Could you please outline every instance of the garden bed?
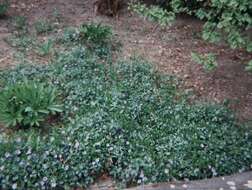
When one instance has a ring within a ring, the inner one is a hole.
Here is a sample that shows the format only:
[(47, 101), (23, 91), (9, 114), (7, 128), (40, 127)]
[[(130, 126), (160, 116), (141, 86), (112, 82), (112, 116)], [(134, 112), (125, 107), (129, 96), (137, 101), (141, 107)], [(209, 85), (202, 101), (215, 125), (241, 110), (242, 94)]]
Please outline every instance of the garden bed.
[[(18, 59), (22, 64), (12, 68), (5, 69), (0, 73), (1, 93), (6, 92), (9, 101), (1, 101), (6, 108), (4, 121), (11, 126), (0, 135), (0, 189), (65, 189), (81, 187), (85, 188), (92, 184), (103, 175), (109, 176), (116, 181), (118, 187), (129, 187), (133, 185), (163, 182), (178, 180), (194, 180), (226, 175), (250, 170), (252, 162), (252, 141), (251, 128), (239, 123), (232, 111), (224, 105), (193, 98), (189, 92), (180, 87), (185, 86), (179, 77), (172, 74), (162, 73), (142, 56), (125, 56), (125, 50), (123, 45), (110, 27), (89, 22), (77, 27), (56, 28), (60, 27), (44, 20), (30, 26), (35, 31), (25, 34), (26, 28), (17, 28), (23, 21), (18, 18), (13, 26), (17, 33), (12, 34), (6, 41), (14, 50), (20, 53)], [(20, 98), (24, 98), (40, 87), (37, 96), (49, 103), (41, 110), (38, 104), (38, 113), (35, 107), (36, 98), (28, 101), (18, 101), (13, 110), (9, 110), (13, 99), (17, 100), (17, 92), (28, 83), (28, 90), (24, 90), (27, 95)], [(18, 113), (19, 104), (30, 108)], [(46, 88), (54, 89), (52, 93), (43, 93)], [(54, 96), (53, 101), (45, 99), (46, 94), (51, 94), (46, 97)], [(39, 114), (38, 120), (34, 121), (33, 113)], [(54, 117), (39, 118), (50, 115), (55, 112)], [(42, 61), (48, 64), (33, 64)]]

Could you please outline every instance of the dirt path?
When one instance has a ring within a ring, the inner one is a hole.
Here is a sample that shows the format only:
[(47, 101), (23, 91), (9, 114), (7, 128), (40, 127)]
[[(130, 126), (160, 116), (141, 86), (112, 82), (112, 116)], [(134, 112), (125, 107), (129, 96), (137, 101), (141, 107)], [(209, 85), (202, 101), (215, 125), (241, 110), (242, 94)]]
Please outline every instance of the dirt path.
[[(94, 16), (92, 4), (92, 0), (74, 0), (70, 1), (64, 0), (11, 0), (12, 5), (8, 15), (25, 15), (28, 19), (30, 24), (40, 18), (50, 18), (56, 9), (65, 25), (78, 25), (85, 22), (92, 21), (100, 22), (108, 24), (112, 26), (116, 34), (123, 44), (122, 57), (128, 57), (135, 54), (140, 55), (153, 62), (161, 72), (172, 74), (184, 79), (184, 86), (187, 91), (193, 91), (195, 95), (196, 100), (202, 100), (221, 102), (229, 99), (231, 107), (242, 120), (251, 120), (252, 116), (252, 74), (244, 71), (245, 64), (248, 60), (252, 59), (252, 55), (240, 50), (233, 50), (223, 45), (215, 45), (204, 42), (200, 37), (200, 32), (202, 27), (202, 23), (192, 18), (178, 18), (172, 27), (162, 30), (158, 29), (153, 32), (154, 24), (144, 20), (135, 15), (131, 15), (126, 9), (122, 10), (118, 20), (111, 18), (100, 16)], [(216, 53), (219, 65), (216, 71), (210, 73), (206, 73), (201, 66), (191, 61), (191, 51), (202, 53)], [(3, 19), (0, 23), (0, 68), (13, 63), (8, 57), (11, 53), (11, 49), (3, 40), (8, 33), (7, 25)]]

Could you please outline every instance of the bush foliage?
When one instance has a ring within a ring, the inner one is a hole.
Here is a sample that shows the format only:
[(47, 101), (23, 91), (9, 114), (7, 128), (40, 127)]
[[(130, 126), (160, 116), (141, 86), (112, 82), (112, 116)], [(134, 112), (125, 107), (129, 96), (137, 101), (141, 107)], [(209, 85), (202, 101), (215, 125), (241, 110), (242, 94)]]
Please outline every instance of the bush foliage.
[[(206, 40), (213, 42), (218, 42), (224, 40), (233, 48), (245, 48), (248, 52), (252, 52), (252, 39), (250, 33), (251, 33), (252, 19), (252, 5), (251, 0), (213, 0), (209, 1), (195, 0), (172, 0), (164, 1), (160, 0), (162, 1), (157, 1), (160, 5), (165, 6), (172, 12), (177, 13), (184, 13), (196, 16), (196, 17), (205, 22), (203, 29), (202, 37)], [(139, 5), (136, 12), (142, 12), (138, 10), (143, 10), (143, 16), (147, 13), (152, 12), (152, 7), (146, 10), (145, 10)], [(159, 22), (165, 19), (162, 17), (157, 17)], [(170, 16), (166, 16), (164, 17), (170, 18)]]
[(201, 65), (202, 65), (205, 70), (211, 72), (209, 71), (214, 71), (212, 70), (216, 69), (216, 68), (218, 64), (216, 60), (216, 56), (215, 55), (210, 53), (205, 55), (200, 55), (197, 53), (193, 53), (195, 52), (191, 53), (192, 60)]
[[(251, 46), (252, 44), (251, 37), (248, 32), (244, 32), (252, 27), (252, 5), (250, 0), (246, 0), (242, 1), (236, 0), (225, 1), (221, 0), (213, 0), (209, 1), (195, 0), (186, 1), (182, 0), (173, 0), (168, 1), (170, 8), (177, 13), (186, 12), (184, 13), (192, 14), (196, 16), (200, 19), (205, 21), (203, 33), (203, 38), (212, 42), (218, 41), (222, 38), (225, 38), (232, 48), (236, 48), (245, 47), (248, 51), (252, 51)], [(225, 32), (224, 36), (222, 32)]]
[(117, 64), (102, 64), (83, 47), (77, 46), (72, 49), (58, 54), (54, 64), (39, 66), (24, 66), (8, 71), (3, 72), (0, 76), (2, 84), (6, 86), (23, 80), (24, 77), (34, 81), (45, 81), (58, 89), (64, 101), (64, 108), (65, 128), (52, 128), (49, 134), (42, 135), (35, 131), (21, 131), (8, 138), (0, 135), (0, 189), (67, 189), (75, 187), (86, 187), (101, 175), (105, 173), (111, 176), (124, 187), (128, 185), (137, 184), (143, 179), (146, 183), (188, 178), (197, 179), (228, 174), (249, 169), (252, 162), (252, 135), (242, 127), (238, 127), (230, 111), (221, 106), (198, 103), (194, 105), (189, 104), (185, 96), (177, 90), (177, 80), (170, 76), (161, 75), (154, 70), (152, 66), (139, 58), (133, 58), (129, 61), (122, 61)]

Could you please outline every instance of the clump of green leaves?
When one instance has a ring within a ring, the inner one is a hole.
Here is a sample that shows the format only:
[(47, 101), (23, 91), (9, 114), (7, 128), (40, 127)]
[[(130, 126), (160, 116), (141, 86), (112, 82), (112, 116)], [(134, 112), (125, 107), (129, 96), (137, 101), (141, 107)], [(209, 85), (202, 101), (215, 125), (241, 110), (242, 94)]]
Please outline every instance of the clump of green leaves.
[(15, 16), (15, 18), (14, 16), (12, 20), (12, 24), (14, 28), (14, 29), (20, 32), (26, 32), (27, 30), (27, 18), (23, 16)]
[(25, 81), (27, 82), (20, 83), (13, 85), (7, 86), (0, 91), (0, 104), (1, 108), (0, 113), (0, 121), (4, 123), (7, 127), (10, 126), (26, 127), (27, 126), (40, 126), (41, 124), (49, 115), (59, 113), (57, 112), (62, 112), (61, 106), (56, 102), (57, 95), (55, 89), (51, 87), (47, 87), (42, 84), (37, 84), (33, 82), (29, 82)]
[(105, 25), (93, 23), (87, 23), (89, 24), (85, 24), (81, 25), (78, 31), (78, 42), (85, 45), (87, 48), (94, 52), (100, 57), (106, 57), (110, 55), (113, 50), (118, 49), (119, 45), (120, 45), (117, 40), (113, 38), (113, 33), (111, 27)]
[(2, 2), (0, 2), (0, 17), (4, 16), (6, 14), (9, 4), (8, 6), (8, 1), (6, 0)]
[(51, 39), (49, 39), (47, 40), (40, 45), (39, 45), (38, 49), (38, 53), (39, 55), (44, 56), (48, 55), (52, 52), (54, 44), (53, 40)]
[(147, 7), (146, 5), (138, 3), (137, 4), (131, 3), (129, 7), (132, 10), (138, 14), (141, 15), (150, 20), (156, 22), (162, 27), (168, 26), (172, 24), (172, 23), (175, 19), (175, 14), (157, 6), (155, 6)]
[(63, 29), (63, 33), (61, 34), (57, 37), (57, 41), (61, 43), (70, 43), (77, 42), (79, 39), (79, 30), (77, 28), (73, 27), (68, 27)]
[(248, 64), (246, 68), (244, 69), (251, 72), (252, 72), (252, 59)]
[(89, 24), (84, 24), (82, 25), (78, 28), (72, 28), (74, 27), (64, 29), (63, 34), (60, 35), (57, 39), (58, 42), (65, 44), (67, 43), (73, 45), (83, 45), (89, 50), (93, 52), (100, 57), (104, 58), (109, 56), (107, 55), (111, 55), (111, 52), (119, 49), (120, 44), (114, 37), (111, 27), (105, 25), (93, 23), (87, 23)]
[(51, 32), (53, 29), (53, 25), (50, 23), (51, 22), (45, 19), (41, 19), (37, 21), (34, 23), (34, 25), (35, 29), (37, 33), (37, 34), (41, 34)]
[(215, 55), (211, 53), (205, 55), (201, 55), (193, 52), (191, 54), (192, 60), (199, 64), (203, 66), (203, 68), (207, 71), (211, 71), (215, 70), (218, 65), (217, 60), (216, 62), (216, 57)]
[(87, 24), (82, 24), (79, 30), (79, 34), (80, 40), (86, 41), (93, 44), (103, 44), (108, 42), (108, 40), (110, 40), (112, 36), (112, 31), (111, 27), (99, 24), (91, 23)]

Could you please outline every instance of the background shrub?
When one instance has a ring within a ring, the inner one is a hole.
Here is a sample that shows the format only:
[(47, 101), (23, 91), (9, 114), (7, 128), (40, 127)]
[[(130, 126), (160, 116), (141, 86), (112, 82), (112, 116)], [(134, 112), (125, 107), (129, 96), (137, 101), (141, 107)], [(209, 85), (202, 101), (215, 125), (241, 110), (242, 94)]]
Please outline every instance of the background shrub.
[(131, 3), (129, 6), (130, 9), (143, 16), (151, 21), (153, 21), (159, 23), (161, 27), (169, 26), (175, 19), (175, 15), (173, 12), (169, 11), (168, 11), (157, 6), (154, 6), (148, 7), (144, 5), (139, 3), (137, 4)]
[[(171, 0), (165, 1), (161, 0), (157, 0), (157, 3), (165, 7), (174, 13), (184, 13), (195, 16), (206, 23), (203, 26), (202, 38), (210, 42), (219, 42), (223, 40), (233, 48), (242, 48), (249, 52), (252, 52), (252, 39), (250, 34), (252, 23), (252, 5), (251, 0), (242, 0), (244, 1), (236, 0), (212, 0), (208, 1), (196, 0)], [(154, 11), (156, 9), (152, 7), (148, 8), (145, 8), (141, 7), (135, 10), (139, 13), (140, 12), (143, 16)], [(156, 19), (158, 23), (165, 19), (162, 17), (157, 16)], [(170, 18), (170, 15), (162, 15), (165, 17)]]
[(31, 126), (40, 126), (41, 122), (43, 122), (50, 114), (54, 114), (58, 112), (62, 112), (61, 106), (56, 103), (56, 97), (57, 95), (55, 89), (50, 87), (46, 87), (41, 84), (37, 84), (33, 82), (24, 82), (22, 83), (8, 86), (1, 90), (0, 95), (0, 104), (1, 108), (0, 113), (0, 121), (6, 124), (6, 126), (16, 126), (20, 127)]

